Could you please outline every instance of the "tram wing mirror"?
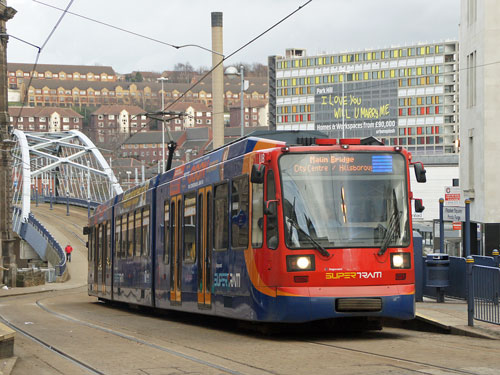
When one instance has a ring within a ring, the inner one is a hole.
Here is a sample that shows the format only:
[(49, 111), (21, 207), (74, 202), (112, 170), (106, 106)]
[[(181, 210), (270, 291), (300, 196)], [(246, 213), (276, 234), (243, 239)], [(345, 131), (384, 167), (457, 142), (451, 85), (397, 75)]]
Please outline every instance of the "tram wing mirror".
[(261, 164), (254, 164), (252, 165), (251, 176), (251, 181), (252, 183), (261, 184), (264, 182), (265, 170), (265, 166)]
[(84, 227), (83, 228), (83, 235), (88, 235), (90, 233), (89, 229), (90, 228), (86, 226)]
[(265, 206), (264, 213), (267, 215), (276, 215), (277, 207), (278, 200), (269, 200), (265, 202)]
[(420, 213), (424, 211), (425, 207), (423, 206), (422, 199), (414, 199), (414, 204), (415, 212)]
[(416, 181), (419, 183), (425, 183), (426, 181), (426, 171), (422, 163), (421, 162), (417, 162), (413, 164), (414, 166)]

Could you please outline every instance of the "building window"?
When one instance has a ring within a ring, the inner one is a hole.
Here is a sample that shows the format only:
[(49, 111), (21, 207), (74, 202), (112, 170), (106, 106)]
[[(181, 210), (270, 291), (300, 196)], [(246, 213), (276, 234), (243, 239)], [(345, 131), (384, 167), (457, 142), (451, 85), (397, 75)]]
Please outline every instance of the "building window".
[(475, 51), (467, 56), (467, 78), (466, 76), (467, 84), (467, 107), (474, 107), (476, 104), (476, 77), (477, 51)]

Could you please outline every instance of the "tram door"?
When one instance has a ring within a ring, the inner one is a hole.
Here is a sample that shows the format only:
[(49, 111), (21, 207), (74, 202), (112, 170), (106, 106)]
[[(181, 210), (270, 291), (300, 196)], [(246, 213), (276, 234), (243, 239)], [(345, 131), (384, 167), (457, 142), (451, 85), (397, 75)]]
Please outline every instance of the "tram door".
[(103, 292), (105, 296), (110, 292), (110, 287), (111, 287), (110, 283), (111, 263), (110, 259), (111, 245), (111, 219), (105, 223), (105, 243), (103, 248), (102, 265)]
[(173, 232), (171, 237), (170, 256), (170, 300), (172, 304), (181, 303), (181, 282), (182, 274), (181, 276), (182, 264), (182, 239), (181, 235), (182, 223), (182, 197), (181, 195), (173, 197), (170, 204), (170, 213), (172, 220), (172, 228)]
[(101, 291), (104, 295), (106, 292), (106, 262), (108, 250), (109, 227), (109, 225), (107, 221), (105, 221), (102, 226), (102, 253), (100, 259), (101, 281)]
[(198, 244), (197, 248), (199, 253), (197, 257), (198, 281), (198, 304), (200, 308), (206, 308), (211, 306), (211, 271), (212, 245), (212, 232), (211, 228), (212, 218), (212, 187), (206, 187), (198, 191), (197, 206), (197, 232)]
[(101, 244), (102, 236), (102, 225), (98, 225), (95, 227), (94, 248), (94, 280), (93, 280), (95, 287), (94, 291), (98, 292), (99, 278), (101, 267), (101, 265), (99, 259), (100, 252), (102, 251), (102, 242)]

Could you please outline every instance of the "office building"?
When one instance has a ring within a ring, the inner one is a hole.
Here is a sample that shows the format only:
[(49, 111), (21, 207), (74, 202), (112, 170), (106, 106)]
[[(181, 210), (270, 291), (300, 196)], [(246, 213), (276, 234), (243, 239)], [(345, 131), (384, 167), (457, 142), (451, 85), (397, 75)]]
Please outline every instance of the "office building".
[(317, 130), (325, 132), (334, 138), (361, 138), (374, 135), (386, 144), (403, 146), (415, 155), (447, 155), (457, 153), (459, 136), (458, 89), (459, 50), (457, 40), (437, 43), (421, 43), (413, 45), (361, 51), (308, 56), (305, 49), (288, 49), (284, 56), (269, 56), (269, 123), (272, 130)]

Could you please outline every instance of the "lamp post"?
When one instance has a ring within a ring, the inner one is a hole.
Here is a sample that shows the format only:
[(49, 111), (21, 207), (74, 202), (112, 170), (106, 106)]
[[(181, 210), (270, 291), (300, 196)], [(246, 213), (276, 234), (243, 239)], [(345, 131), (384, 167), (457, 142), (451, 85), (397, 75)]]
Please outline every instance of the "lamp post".
[(131, 186), (130, 177), (130, 176), (132, 172), (130, 171), (126, 171), (128, 182), (128, 188), (129, 190)]
[(240, 68), (239, 73), (236, 67), (228, 67), (225, 71), (225, 75), (230, 76), (240, 76), (241, 80), (240, 105), (240, 122), (241, 132), (240, 134), (242, 138), (244, 135), (244, 93), (245, 89), (244, 70), (244, 66), (240, 64)]
[(87, 162), (87, 200), (88, 216), (90, 219), (90, 202), (91, 198), (90, 181), (90, 165), (88, 161)]
[(156, 80), (161, 82), (161, 90), (162, 110), (162, 173), (166, 172), (165, 171), (165, 129), (164, 108), (164, 82), (169, 80), (168, 79), (167, 77), (161, 77)]

